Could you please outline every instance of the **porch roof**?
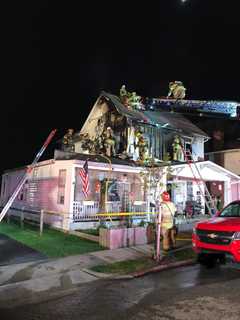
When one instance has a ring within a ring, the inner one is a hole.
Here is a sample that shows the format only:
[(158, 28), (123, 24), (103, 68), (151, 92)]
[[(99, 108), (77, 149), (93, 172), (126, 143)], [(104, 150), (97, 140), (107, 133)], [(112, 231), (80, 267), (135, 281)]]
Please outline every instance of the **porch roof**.
[[(198, 169), (196, 169), (194, 164), (191, 165), (192, 169), (192, 171), (188, 164), (183, 164), (175, 165), (171, 166), (172, 170), (172, 175), (183, 178), (187, 178), (194, 179), (193, 171), (194, 173), (196, 178), (200, 180), (209, 181), (240, 181), (240, 176), (239, 176), (228, 170), (218, 165), (211, 161), (200, 161), (195, 163)], [(201, 175), (199, 175), (198, 171), (199, 170), (200, 174)]]
[[(105, 157), (100, 155), (84, 154), (77, 153), (71, 152), (66, 152), (61, 150), (55, 149), (54, 154), (54, 159), (57, 160), (81, 160), (86, 161), (87, 159), (92, 162), (101, 163), (109, 163), (109, 162)], [(108, 160), (110, 160), (112, 164), (126, 165), (129, 166), (136, 167), (138, 166), (135, 161), (130, 160), (126, 160), (118, 158), (112, 158)]]

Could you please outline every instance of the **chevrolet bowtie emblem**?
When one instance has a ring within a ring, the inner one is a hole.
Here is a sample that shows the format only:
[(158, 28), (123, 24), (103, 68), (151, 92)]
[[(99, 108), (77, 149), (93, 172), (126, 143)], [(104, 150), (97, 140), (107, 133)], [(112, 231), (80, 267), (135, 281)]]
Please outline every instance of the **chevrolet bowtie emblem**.
[(212, 239), (214, 239), (218, 237), (219, 236), (213, 233), (210, 234), (208, 234), (208, 237)]

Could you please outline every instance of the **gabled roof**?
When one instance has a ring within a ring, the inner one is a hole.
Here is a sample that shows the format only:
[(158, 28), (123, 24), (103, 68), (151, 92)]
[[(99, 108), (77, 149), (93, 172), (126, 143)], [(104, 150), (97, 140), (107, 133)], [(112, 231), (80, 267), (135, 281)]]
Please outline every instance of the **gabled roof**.
[[(172, 169), (171, 174), (174, 176), (194, 179), (196, 178), (200, 180), (209, 181), (226, 181), (229, 179), (232, 181), (236, 181), (240, 182), (240, 176), (239, 176), (232, 172), (222, 167), (211, 161), (207, 160), (208, 161), (203, 161), (195, 162), (195, 165), (190, 168), (189, 164), (182, 164), (172, 165), (171, 168)], [(200, 171), (201, 177), (199, 174)], [(197, 166), (198, 170), (196, 168)], [(193, 174), (194, 171), (194, 176)]]
[(195, 135), (202, 136), (209, 139), (208, 135), (186, 118), (179, 113), (169, 112), (157, 110), (152, 111), (150, 110), (130, 110), (125, 107), (122, 103), (119, 97), (105, 92), (104, 91), (100, 94), (113, 104), (119, 113), (133, 120), (158, 127), (163, 127), (167, 129), (179, 131), (182, 134), (190, 135), (191, 136)]
[(181, 134), (192, 135), (197, 135), (201, 136), (206, 137), (208, 138), (207, 134), (204, 132), (185, 117), (178, 113), (174, 113), (162, 111), (144, 111), (144, 114), (155, 121), (155, 123), (160, 125), (161, 126), (166, 126), (165, 128), (167, 128), (181, 132)]
[(119, 97), (116, 96), (105, 92), (103, 91), (100, 96), (104, 96), (108, 101), (110, 100), (116, 108), (119, 113), (127, 117), (128, 118), (141, 122), (147, 123), (150, 124), (154, 124), (154, 122), (146, 116), (144, 114), (142, 111), (134, 110), (127, 109), (122, 103)]

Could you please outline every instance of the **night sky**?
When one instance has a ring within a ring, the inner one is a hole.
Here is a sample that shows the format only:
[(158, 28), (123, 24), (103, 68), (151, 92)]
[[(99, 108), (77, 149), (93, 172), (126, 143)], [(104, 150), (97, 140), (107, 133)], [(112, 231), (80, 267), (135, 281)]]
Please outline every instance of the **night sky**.
[[(182, 80), (187, 89), (187, 98), (198, 99), (240, 100), (239, 62), (240, 58), (239, 33), (240, 29), (238, 1), (208, 0), (190, 0), (183, 4), (180, 0), (132, 1), (55, 1), (9, 1), (2, 10), (2, 33), (1, 46), (3, 55), (1, 59), (2, 93), (1, 150), (1, 171), (7, 169), (31, 163), (34, 156), (51, 130), (55, 128), (59, 129), (55, 141), (60, 138), (68, 127), (80, 129), (101, 90), (118, 94), (121, 85), (126, 84), (128, 91), (134, 91), (143, 96), (162, 96), (167, 94), (169, 81)], [(45, 154), (45, 158), (52, 157), (54, 142)], [(236, 121), (231, 127), (236, 133), (237, 127)], [(217, 120), (211, 120), (212, 125), (218, 126)]]

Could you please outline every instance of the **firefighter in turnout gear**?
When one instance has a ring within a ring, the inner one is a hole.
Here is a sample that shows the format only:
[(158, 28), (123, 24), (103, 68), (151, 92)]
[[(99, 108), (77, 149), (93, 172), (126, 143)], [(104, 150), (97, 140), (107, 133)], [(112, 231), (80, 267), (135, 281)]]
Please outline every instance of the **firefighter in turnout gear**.
[(161, 208), (162, 212), (161, 227), (161, 232), (163, 239), (163, 250), (166, 251), (176, 247), (176, 238), (175, 240), (176, 233), (176, 229), (174, 221), (174, 217), (176, 212), (176, 208), (173, 202), (171, 202), (169, 193), (165, 191), (165, 192), (162, 193), (161, 198), (162, 196)]
[(172, 144), (173, 154), (173, 160), (176, 161), (183, 161), (183, 153), (181, 145), (181, 141), (179, 137), (180, 136), (175, 136)]
[(73, 138), (74, 130), (72, 129), (68, 129), (66, 134), (64, 136), (62, 140), (62, 145), (63, 151), (70, 152), (74, 152), (75, 150), (74, 144), (73, 142)]

